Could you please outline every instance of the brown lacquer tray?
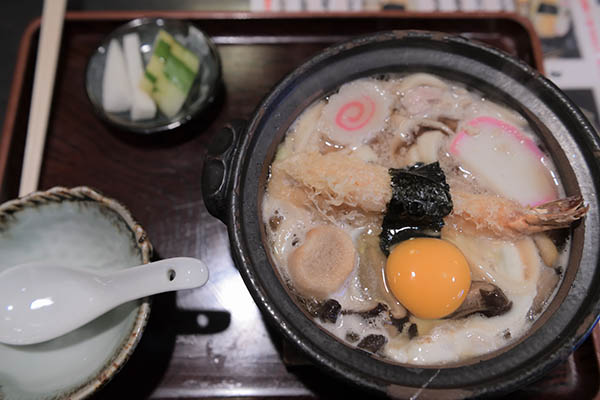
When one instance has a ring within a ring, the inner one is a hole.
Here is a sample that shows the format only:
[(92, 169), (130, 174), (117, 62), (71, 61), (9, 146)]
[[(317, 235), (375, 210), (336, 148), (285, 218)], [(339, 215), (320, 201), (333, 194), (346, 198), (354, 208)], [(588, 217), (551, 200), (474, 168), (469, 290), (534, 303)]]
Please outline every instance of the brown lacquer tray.
[[(230, 257), (226, 226), (208, 214), (202, 200), (200, 176), (208, 143), (229, 120), (248, 117), (264, 95), (288, 72), (326, 46), (354, 35), (389, 29), (420, 29), (453, 32), (497, 46), (538, 68), (542, 67), (539, 43), (528, 24), (514, 16), (497, 14), (412, 14), (391, 12), (372, 14), (298, 14), (294, 15), (229, 13), (174, 12), (71, 12), (66, 15), (61, 51), (39, 187), (89, 185), (124, 203), (146, 229), (156, 251), (155, 257), (192, 256), (201, 258), (211, 267), (210, 283), (198, 290), (156, 296), (148, 326), (138, 347), (122, 371), (95, 396), (100, 399), (241, 397), (312, 398), (355, 398), (357, 393), (346, 384), (336, 381), (313, 366), (293, 361), (295, 355), (285, 350), (287, 346), (275, 331), (266, 326), (235, 268)], [(140, 16), (157, 16), (190, 20), (215, 40), (222, 60), (224, 91), (215, 105), (201, 118), (170, 134), (147, 137), (120, 132), (102, 123), (94, 114), (84, 90), (84, 73), (88, 59), (105, 35), (124, 22)], [(3, 132), (0, 138), (0, 200), (17, 197), (39, 31), (39, 19), (31, 24), (23, 37)], [(596, 328), (594, 339), (588, 338), (569, 359), (533, 385), (513, 394), (510, 398), (593, 398), (599, 391), (599, 371), (597, 349), (600, 337)]]

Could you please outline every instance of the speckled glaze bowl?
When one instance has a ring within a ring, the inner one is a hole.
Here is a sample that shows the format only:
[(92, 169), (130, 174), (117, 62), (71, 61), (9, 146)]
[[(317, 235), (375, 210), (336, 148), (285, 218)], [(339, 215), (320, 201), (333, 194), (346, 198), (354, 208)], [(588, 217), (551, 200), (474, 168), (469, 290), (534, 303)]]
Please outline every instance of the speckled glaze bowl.
[[(56, 187), (46, 191), (33, 193), (20, 199), (10, 201), (0, 205), (0, 272), (13, 265), (42, 260), (61, 262), (65, 265), (97, 269), (116, 269), (148, 263), (152, 252), (152, 247), (142, 227), (136, 223), (127, 209), (119, 203), (87, 187), (66, 188)], [(124, 304), (82, 327), (56, 339), (35, 345), (19, 346), (0, 345), (0, 399), (53, 399), (60, 398), (81, 399), (93, 393), (112, 378), (130, 357), (140, 339), (150, 313), (149, 299), (145, 298)]]
[[(525, 63), (498, 50), (460, 37), (442, 33), (394, 31), (363, 36), (331, 47), (316, 55), (284, 78), (258, 106), (248, 122), (235, 121), (217, 135), (208, 152), (203, 171), (203, 195), (208, 210), (228, 226), (232, 256), (251, 294), (267, 319), (292, 343), (325, 370), (370, 391), (396, 398), (450, 399), (502, 395), (534, 381), (566, 358), (589, 334), (600, 313), (600, 219), (598, 207), (600, 188), (600, 139), (582, 113), (555, 85)], [(554, 299), (524, 337), (495, 352), (453, 364), (425, 367), (390, 362), (346, 345), (318, 326), (293, 300), (275, 269), (268, 247), (262, 213), (262, 202), (271, 162), (288, 128), (309, 105), (338, 89), (342, 84), (363, 77), (389, 73), (407, 73), (428, 72), (479, 90), (488, 98), (514, 109), (527, 119), (554, 160), (567, 195), (581, 194), (590, 208), (584, 220), (572, 230), (570, 253), (563, 280)]]

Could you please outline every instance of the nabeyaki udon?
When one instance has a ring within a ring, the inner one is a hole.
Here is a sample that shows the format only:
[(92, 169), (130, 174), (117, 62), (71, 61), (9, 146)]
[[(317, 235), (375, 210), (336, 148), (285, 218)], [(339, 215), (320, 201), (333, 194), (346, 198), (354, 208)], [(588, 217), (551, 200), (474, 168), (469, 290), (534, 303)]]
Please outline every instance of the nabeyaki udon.
[(341, 86), (337, 92), (311, 105), (293, 124), (276, 153), (263, 203), (263, 215), (275, 264), (293, 294), (317, 323), (347, 343), (401, 363), (428, 364), (458, 361), (496, 350), (523, 334), (552, 297), (557, 286), (568, 247), (564, 230), (588, 211), (580, 196), (564, 197), (556, 169), (526, 120), (512, 111), (459, 84), (425, 73), (359, 79)]

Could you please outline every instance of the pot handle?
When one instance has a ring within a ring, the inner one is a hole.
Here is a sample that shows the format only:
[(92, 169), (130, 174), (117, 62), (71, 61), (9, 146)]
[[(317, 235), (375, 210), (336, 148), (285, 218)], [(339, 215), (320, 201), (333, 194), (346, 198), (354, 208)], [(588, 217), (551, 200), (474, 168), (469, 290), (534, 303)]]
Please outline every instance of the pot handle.
[(246, 121), (242, 120), (233, 120), (224, 127), (213, 139), (208, 148), (203, 167), (201, 187), (205, 205), (210, 214), (219, 219), (226, 224), (227, 212), (226, 205), (227, 199), (230, 193), (229, 183), (232, 169), (232, 163), (238, 147), (241, 136), (245, 129)]

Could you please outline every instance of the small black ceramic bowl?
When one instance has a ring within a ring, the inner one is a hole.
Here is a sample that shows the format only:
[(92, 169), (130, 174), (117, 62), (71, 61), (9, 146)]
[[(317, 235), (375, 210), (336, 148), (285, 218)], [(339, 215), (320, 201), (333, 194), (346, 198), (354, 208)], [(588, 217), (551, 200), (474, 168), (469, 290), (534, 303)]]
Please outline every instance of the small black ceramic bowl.
[[(219, 55), (212, 41), (201, 31), (188, 22), (177, 20), (158, 18), (139, 18), (122, 25), (107, 36), (92, 55), (89, 60), (86, 71), (86, 92), (96, 114), (107, 123), (120, 129), (142, 134), (150, 134), (174, 129), (200, 115), (215, 99), (221, 83), (221, 65)], [(170, 34), (190, 51), (197, 55), (200, 61), (199, 73), (193, 83), (186, 100), (179, 112), (170, 118), (158, 110), (156, 116), (151, 119), (132, 121), (129, 112), (112, 113), (105, 110), (102, 105), (102, 83), (107, 51), (111, 40), (117, 39), (123, 47), (122, 37), (129, 33), (137, 33), (140, 40), (140, 51), (144, 66), (148, 63), (152, 54), (154, 40), (161, 29)]]
[[(573, 103), (553, 84), (526, 64), (502, 52), (460, 37), (424, 32), (385, 32), (355, 39), (327, 49), (299, 67), (278, 84), (260, 105), (248, 123), (233, 123), (217, 136), (209, 151), (203, 174), (203, 194), (208, 210), (228, 225), (233, 257), (250, 292), (268, 320), (317, 364), (364, 388), (396, 398), (441, 398), (448, 399), (497, 395), (507, 393), (538, 378), (569, 355), (588, 335), (600, 312), (600, 270), (598, 266), (600, 246), (598, 202), (600, 179), (600, 142), (591, 125)], [(362, 77), (394, 73), (428, 72), (479, 90), (487, 97), (514, 109), (529, 121), (555, 162), (567, 195), (581, 194), (590, 208), (585, 220), (572, 230), (570, 255), (563, 280), (554, 299), (525, 336), (509, 346), (491, 354), (442, 367), (418, 367), (388, 362), (347, 346), (324, 331), (305, 314), (289, 295), (276, 270), (266, 247), (266, 235), (260, 209), (271, 163), (277, 147), (289, 127), (308, 105), (334, 91), (343, 83)]]

